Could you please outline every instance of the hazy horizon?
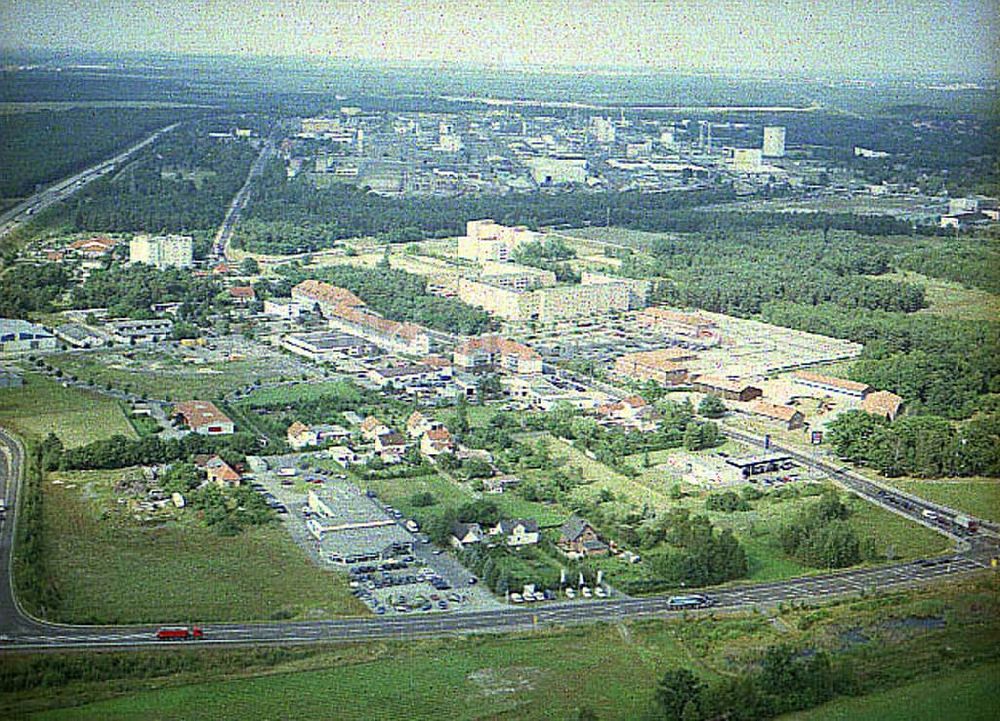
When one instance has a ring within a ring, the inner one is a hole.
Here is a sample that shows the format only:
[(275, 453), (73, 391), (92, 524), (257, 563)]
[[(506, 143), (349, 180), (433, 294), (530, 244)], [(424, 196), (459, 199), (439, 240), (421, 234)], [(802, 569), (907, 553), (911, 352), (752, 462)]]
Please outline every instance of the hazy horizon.
[(534, 70), (556, 73), (576, 70), (785, 78), (834, 77), (948, 77), (972, 80), (996, 79), (996, 2), (989, 0), (933, 1), (905, 0), (891, 4), (865, 1), (827, 3), (771, 0), (749, 3), (696, 1), (667, 6), (617, 0), (605, 3), (523, 2), (500, 3), (490, 0), (468, 2), (313, 2), (194, 3), (187, 0), (125, 3), (114, 0), (84, 7), (71, 0), (12, 1), (0, 5), (0, 48), (5, 52), (42, 52), (108, 55), (155, 54), (182, 56), (275, 58), (320, 63)]

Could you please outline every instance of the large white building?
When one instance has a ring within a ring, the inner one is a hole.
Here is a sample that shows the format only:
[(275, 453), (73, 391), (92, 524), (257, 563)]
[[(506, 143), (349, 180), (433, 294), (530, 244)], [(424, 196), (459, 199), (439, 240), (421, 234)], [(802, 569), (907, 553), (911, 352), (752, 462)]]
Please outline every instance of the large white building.
[(186, 268), (193, 266), (193, 238), (189, 236), (173, 235), (160, 236), (138, 235), (129, 242), (130, 262), (152, 265), (158, 268), (175, 267)]
[(0, 354), (10, 354), (38, 350), (50, 350), (55, 348), (57, 344), (57, 337), (41, 326), (19, 319), (6, 319), (0, 318)]
[(457, 252), (459, 257), (481, 263), (509, 261), (515, 249), (522, 244), (539, 240), (541, 235), (523, 226), (503, 226), (490, 219), (467, 221), (466, 235), (459, 239)]
[(733, 148), (729, 159), (730, 167), (737, 172), (756, 173), (762, 171), (762, 150), (758, 148)]
[(786, 127), (781, 126), (765, 126), (764, 131), (762, 153), (764, 157), (785, 157), (785, 152)]
[(587, 173), (587, 158), (582, 155), (562, 153), (539, 157), (529, 158), (524, 162), (529, 166), (533, 180), (540, 185), (585, 184)]

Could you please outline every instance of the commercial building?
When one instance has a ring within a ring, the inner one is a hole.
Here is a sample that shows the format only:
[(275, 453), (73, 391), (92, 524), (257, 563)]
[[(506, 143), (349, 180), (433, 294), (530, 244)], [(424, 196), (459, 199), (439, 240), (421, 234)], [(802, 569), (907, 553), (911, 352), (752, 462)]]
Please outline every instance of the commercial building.
[(57, 344), (56, 336), (41, 326), (19, 319), (8, 319), (0, 318), (0, 353), (7, 354), (13, 354), (39, 350), (51, 350), (56, 348)]
[(613, 373), (619, 376), (639, 381), (651, 380), (664, 385), (677, 385), (686, 382), (688, 377), (687, 361), (695, 360), (696, 354), (682, 349), (668, 348), (626, 354), (617, 358), (613, 367)]
[(292, 288), (291, 297), (303, 309), (312, 311), (318, 309), (320, 313), (326, 317), (337, 307), (343, 305), (354, 307), (365, 306), (364, 302), (349, 290), (320, 281), (312, 279), (308, 279), (301, 282)]
[(160, 342), (170, 338), (173, 331), (173, 322), (169, 319), (154, 319), (142, 320), (122, 319), (109, 321), (104, 326), (104, 330), (113, 341), (124, 344), (133, 345)]
[(377, 350), (374, 345), (354, 335), (328, 331), (317, 331), (306, 333), (291, 334), (281, 338), (280, 346), (296, 354), (316, 362), (323, 362), (334, 361), (348, 356), (357, 357), (373, 355)]
[(130, 240), (129, 251), (130, 263), (141, 263), (161, 268), (173, 267), (186, 268), (193, 266), (193, 238), (189, 236), (173, 235), (159, 236), (139, 235)]
[(694, 391), (716, 396), (724, 399), (745, 402), (759, 398), (764, 394), (761, 389), (739, 380), (735, 380), (723, 377), (708, 375), (700, 375), (693, 378), (691, 384)]
[(764, 129), (762, 155), (765, 157), (785, 157), (785, 152), (786, 128), (782, 126), (765, 126)]
[(453, 356), (454, 367), (467, 372), (501, 371), (518, 375), (529, 375), (542, 373), (542, 356), (526, 345), (498, 336), (485, 336), (471, 339), (456, 347)]
[(180, 419), (191, 431), (204, 435), (226, 435), (234, 433), (235, 429), (233, 421), (229, 418), (210, 401), (185, 401), (177, 404), (172, 409), (171, 417)]
[(465, 236), (459, 238), (457, 253), (459, 257), (481, 263), (509, 261), (515, 249), (522, 244), (539, 240), (539, 234), (523, 226), (503, 226), (490, 219), (467, 221)]
[(562, 153), (530, 158), (525, 160), (533, 180), (539, 185), (545, 186), (550, 185), (581, 184), (585, 183), (587, 176), (587, 160), (584, 155)]
[(820, 391), (825, 394), (835, 394), (863, 400), (873, 389), (867, 384), (829, 376), (809, 371), (798, 371), (793, 374), (792, 379), (794, 383), (812, 389)]
[(413, 550), (413, 537), (356, 487), (348, 484), (328, 484), (321, 491), (310, 490), (307, 497), (307, 504), (312, 514), (306, 524), (310, 533), (319, 543), (321, 553), (328, 560), (339, 565), (348, 565), (393, 560), (411, 554)]

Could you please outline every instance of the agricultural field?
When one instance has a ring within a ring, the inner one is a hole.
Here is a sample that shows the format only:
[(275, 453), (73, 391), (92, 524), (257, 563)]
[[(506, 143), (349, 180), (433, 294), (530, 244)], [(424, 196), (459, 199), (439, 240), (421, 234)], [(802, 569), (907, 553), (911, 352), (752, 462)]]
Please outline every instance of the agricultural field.
[[(0, 694), (0, 713), (35, 719), (154, 719), (329, 718), (333, 708), (338, 719), (446, 718), (451, 719), (575, 719), (583, 708), (602, 721), (656, 718), (654, 687), (667, 669), (687, 668), (709, 683), (752, 668), (761, 649), (779, 644), (828, 652), (836, 666), (862, 680), (861, 697), (841, 697), (811, 711), (782, 717), (787, 721), (833, 721), (837, 719), (954, 719), (972, 721), (991, 718), (990, 693), (997, 671), (996, 579), (985, 577), (947, 587), (846, 601), (817, 608), (789, 608), (774, 616), (753, 613), (701, 619), (648, 620), (498, 636), (400, 642), (376, 642), (275, 650), (267, 655), (255, 650), (176, 651), (169, 664), (151, 664), (141, 652), (132, 656), (137, 665), (105, 666), (115, 683), (98, 682), (99, 675), (77, 682), (57, 680), (45, 687)], [(44, 672), (44, 664), (64, 664), (61, 655), (12, 657), (8, 677)], [(219, 670), (200, 669), (210, 663)]]
[(326, 571), (312, 563), (278, 523), (248, 529), (235, 536), (223, 536), (201, 524), (194, 509), (175, 513), (177, 520), (164, 519), (154, 525), (143, 525), (115, 512), (112, 487), (125, 471), (93, 471), (54, 474), (45, 482), (43, 512), (46, 568), (58, 587), (60, 604), (51, 620), (70, 623), (129, 623), (254, 620), (327, 617), (362, 614), (365, 608), (350, 595), (345, 576)]
[(90, 392), (68, 388), (41, 375), (27, 374), (23, 388), (11, 389), (0, 389), (0, 424), (15, 432), (30, 438), (39, 439), (51, 432), (55, 433), (66, 447), (75, 447), (118, 434), (135, 439), (136, 434), (117, 401)]

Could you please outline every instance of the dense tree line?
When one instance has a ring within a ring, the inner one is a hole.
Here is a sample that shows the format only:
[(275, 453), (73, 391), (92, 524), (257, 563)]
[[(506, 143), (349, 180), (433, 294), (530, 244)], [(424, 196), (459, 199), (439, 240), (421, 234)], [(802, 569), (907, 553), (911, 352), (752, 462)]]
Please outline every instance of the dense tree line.
[(640, 533), (643, 548), (651, 548), (661, 543), (669, 544), (666, 551), (650, 554), (647, 559), (658, 582), (669, 586), (680, 585), (694, 587), (714, 585), (746, 576), (749, 570), (748, 560), (745, 552), (729, 528), (718, 532), (706, 516), (692, 515), (687, 508), (677, 508), (661, 515), (652, 523), (646, 525)]
[(83, 283), (74, 287), (71, 294), (72, 305), (76, 308), (88, 308), (107, 307), (110, 315), (137, 318), (153, 318), (152, 305), (164, 303), (181, 303), (178, 313), (179, 318), (204, 325), (208, 318), (227, 302), (221, 294), (223, 289), (218, 280), (210, 277), (196, 277), (188, 271), (174, 268), (162, 269), (142, 264), (125, 266), (118, 265), (93, 271)]
[(897, 267), (932, 277), (944, 279), (984, 290), (991, 293), (1000, 294), (1000, 246), (995, 239), (987, 237), (973, 237), (921, 242), (910, 246), (898, 255), (894, 262)]
[(979, 415), (958, 426), (941, 417), (915, 415), (905, 416), (892, 423), (865, 413), (854, 411), (841, 414), (830, 425), (829, 440), (840, 457), (875, 469), (887, 476), (909, 475), (918, 477), (971, 476), (983, 475), (1000, 478), (1000, 416), (994, 413)]
[(1000, 323), (964, 321), (928, 315), (908, 315), (878, 311), (850, 310), (828, 303), (815, 306), (798, 303), (774, 302), (763, 305), (761, 316), (763, 320), (779, 325), (850, 340), (865, 344), (862, 359), (850, 373), (852, 378), (900, 394), (914, 413), (932, 413), (951, 418), (965, 418), (984, 405), (986, 394), (1000, 392)]
[(251, 434), (237, 433), (229, 436), (211, 437), (191, 432), (181, 438), (165, 440), (156, 435), (134, 440), (118, 435), (64, 451), (59, 455), (58, 468), (64, 470), (112, 469), (141, 465), (154, 465), (188, 460), (197, 454), (216, 453), (231, 463), (241, 462), (245, 456), (259, 451), (258, 441)]
[(722, 676), (719, 680), (707, 683), (685, 668), (671, 669), (665, 672), (653, 693), (661, 721), (706, 721), (720, 719), (732, 721), (760, 721), (798, 710), (812, 708), (832, 699), (837, 692), (846, 690), (827, 655), (822, 652), (805, 654), (785, 644), (767, 648), (755, 665), (742, 673)]
[[(457, 299), (432, 295), (427, 290), (427, 282), (425, 278), (396, 269), (381, 267), (375, 269), (342, 265), (309, 271), (309, 276), (349, 289), (357, 295), (374, 311), (390, 319), (403, 322), (413, 322), (436, 330), (467, 335), (479, 334), (493, 327), (490, 317), (486, 312), (468, 305)], [(297, 283), (307, 277), (300, 268), (291, 267), (284, 271), (292, 282)]]
[(0, 115), (0, 156), (5, 160), (0, 166), (0, 197), (20, 197), (32, 194), (37, 185), (55, 181), (70, 175), (112, 155), (157, 129), (192, 115), (192, 110), (179, 108), (168, 109), (111, 107), (91, 108), (75, 108)]
[(72, 230), (169, 232), (213, 229), (219, 225), (229, 203), (243, 183), (257, 151), (245, 142), (227, 142), (207, 137), (211, 124), (205, 122), (179, 127), (140, 151), (118, 171), (92, 183), (73, 196), (55, 210), (58, 219), (68, 224)]
[(0, 317), (25, 318), (32, 312), (50, 312), (53, 308), (53, 303), (62, 297), (69, 286), (71, 278), (64, 266), (56, 263), (26, 264), (21, 263), (0, 274)]

